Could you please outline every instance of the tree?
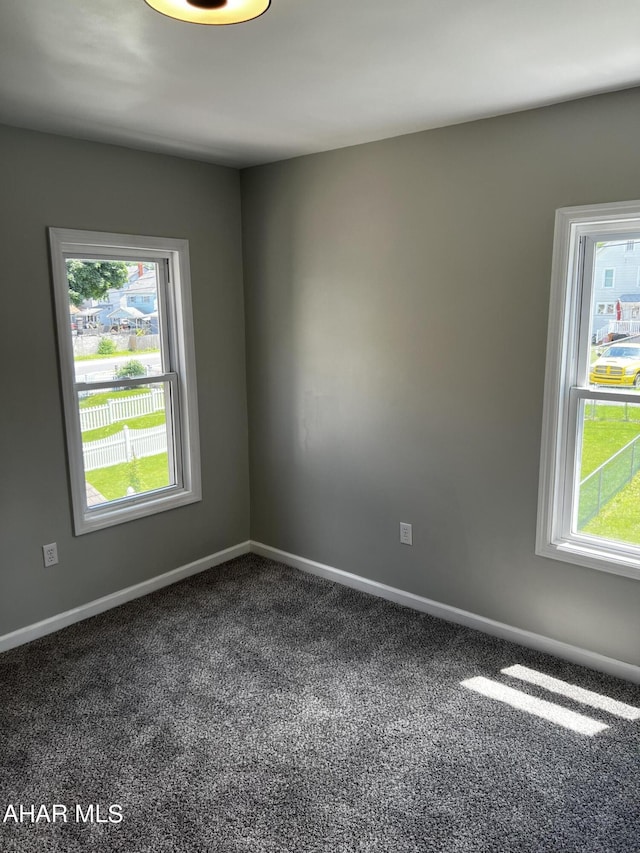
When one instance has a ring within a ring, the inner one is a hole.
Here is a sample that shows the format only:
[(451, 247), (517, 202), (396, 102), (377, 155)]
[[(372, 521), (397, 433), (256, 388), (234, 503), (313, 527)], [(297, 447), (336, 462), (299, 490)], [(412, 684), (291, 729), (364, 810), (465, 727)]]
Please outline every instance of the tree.
[(128, 281), (128, 272), (126, 264), (121, 261), (83, 261), (72, 259), (66, 262), (70, 302), (78, 308), (86, 299), (103, 299), (110, 288), (119, 289)]

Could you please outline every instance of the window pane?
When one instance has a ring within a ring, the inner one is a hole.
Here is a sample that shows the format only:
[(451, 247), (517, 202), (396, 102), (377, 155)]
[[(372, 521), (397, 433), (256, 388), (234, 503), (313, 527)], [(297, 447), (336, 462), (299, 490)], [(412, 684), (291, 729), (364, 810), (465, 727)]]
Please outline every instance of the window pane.
[(100, 506), (113, 501), (151, 492), (176, 484), (173, 456), (171, 420), (170, 382), (162, 382), (131, 388), (78, 394), (78, 406), (82, 439), (82, 447), (88, 507)]
[[(640, 253), (629, 253), (629, 246), (635, 246), (635, 241), (626, 239), (596, 242), (593, 263), (593, 288), (591, 318), (591, 345), (600, 347), (632, 336), (634, 343), (640, 344), (640, 294), (637, 289), (640, 278)], [(596, 384), (630, 384), (617, 381), (610, 383), (598, 380)]]
[(579, 416), (583, 440), (578, 450), (578, 502), (577, 517), (574, 523), (574, 531), (602, 537), (625, 543), (640, 544), (640, 404), (590, 400), (582, 402)]
[(67, 280), (69, 289), (69, 310), (76, 382), (99, 382), (127, 376), (158, 375), (169, 368), (163, 364), (161, 333), (159, 287), (159, 265), (154, 261), (94, 260), (68, 257), (66, 261)]

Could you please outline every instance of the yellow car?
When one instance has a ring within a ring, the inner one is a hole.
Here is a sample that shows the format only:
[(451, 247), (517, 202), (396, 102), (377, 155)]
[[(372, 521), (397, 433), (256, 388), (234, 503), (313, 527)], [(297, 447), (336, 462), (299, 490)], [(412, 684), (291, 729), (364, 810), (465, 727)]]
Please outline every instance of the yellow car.
[(612, 386), (633, 386), (640, 389), (640, 344), (620, 343), (609, 346), (591, 366), (589, 378), (591, 383)]

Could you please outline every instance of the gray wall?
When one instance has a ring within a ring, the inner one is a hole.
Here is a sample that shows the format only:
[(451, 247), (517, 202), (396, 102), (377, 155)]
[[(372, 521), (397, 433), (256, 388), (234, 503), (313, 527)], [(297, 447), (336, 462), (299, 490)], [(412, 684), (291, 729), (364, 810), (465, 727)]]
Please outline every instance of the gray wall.
[[(533, 556), (546, 332), (554, 209), (560, 206), (640, 198), (640, 89), (553, 107), (337, 151), (244, 171), (242, 177), (252, 497), (251, 536), (258, 541), (455, 606), (636, 664), (640, 663), (640, 583), (627, 579)], [(201, 163), (0, 127), (0, 239), (3, 248), (2, 411), (0, 418), (0, 635), (241, 542), (250, 536), (239, 183), (238, 172)], [(48, 225), (188, 238), (191, 250), (204, 495), (201, 503), (77, 538), (72, 533), (46, 236)], [(59, 544), (60, 566), (43, 569), (41, 544)], [(414, 548), (398, 544), (399, 520), (414, 523)]]
[[(640, 663), (640, 582), (534, 556), (546, 336), (554, 212), (562, 206), (640, 198), (640, 89), (248, 169), (242, 175), (250, 440), (252, 539), (491, 618), (636, 664)], [(414, 547), (399, 545), (399, 521), (413, 523)]]
[[(177, 567), (249, 538), (249, 504), (239, 181), (238, 171), (175, 158), (0, 127), (0, 242), (2, 246), (2, 413), (0, 417), (0, 635)], [(85, 536), (74, 537), (69, 499), (46, 232), (49, 226), (188, 238), (190, 244), (203, 484), (202, 502)], [(51, 569), (43, 569), (41, 544), (58, 542), (60, 565)]]

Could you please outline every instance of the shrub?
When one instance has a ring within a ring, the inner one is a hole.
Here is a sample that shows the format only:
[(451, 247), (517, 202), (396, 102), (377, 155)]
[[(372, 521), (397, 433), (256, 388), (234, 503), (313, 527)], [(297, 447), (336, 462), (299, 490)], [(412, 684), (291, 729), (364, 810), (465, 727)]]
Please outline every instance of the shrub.
[(132, 378), (146, 375), (146, 370), (144, 365), (140, 362), (136, 360), (129, 360), (121, 366), (116, 369), (115, 374), (115, 378)]
[(114, 353), (116, 350), (116, 342), (109, 338), (102, 337), (99, 342), (97, 352), (102, 355), (108, 355)]

